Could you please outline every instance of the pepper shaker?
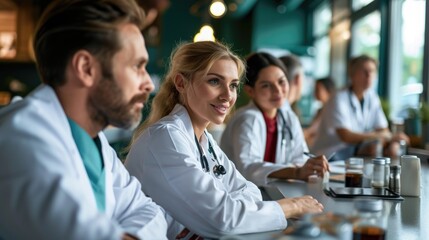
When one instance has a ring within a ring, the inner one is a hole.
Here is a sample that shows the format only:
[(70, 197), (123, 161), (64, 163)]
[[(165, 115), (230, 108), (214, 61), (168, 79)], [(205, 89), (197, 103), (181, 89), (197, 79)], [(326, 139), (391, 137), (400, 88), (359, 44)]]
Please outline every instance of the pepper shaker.
[(401, 170), (401, 166), (399, 165), (394, 165), (390, 166), (389, 189), (394, 192), (398, 194), (400, 194), (401, 190), (400, 180)]

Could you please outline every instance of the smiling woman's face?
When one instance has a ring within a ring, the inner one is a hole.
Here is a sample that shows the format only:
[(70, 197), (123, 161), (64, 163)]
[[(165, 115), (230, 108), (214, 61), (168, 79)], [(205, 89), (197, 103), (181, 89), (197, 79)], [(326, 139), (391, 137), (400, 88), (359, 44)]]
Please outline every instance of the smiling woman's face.
[(284, 103), (288, 94), (289, 89), (289, 85), (285, 74), (282, 69), (276, 66), (269, 66), (262, 69), (259, 73), (254, 87), (246, 86), (246, 91), (256, 104), (266, 115), (270, 117), (274, 117), (277, 111)]
[(237, 92), (239, 84), (239, 77), (237, 65), (233, 60), (227, 59), (220, 59), (214, 63), (207, 73), (196, 73), (191, 83), (186, 87), (185, 98), (186, 106), (194, 127), (196, 126), (201, 129), (206, 128), (209, 123), (222, 124), (231, 107), (235, 104), (237, 97)]

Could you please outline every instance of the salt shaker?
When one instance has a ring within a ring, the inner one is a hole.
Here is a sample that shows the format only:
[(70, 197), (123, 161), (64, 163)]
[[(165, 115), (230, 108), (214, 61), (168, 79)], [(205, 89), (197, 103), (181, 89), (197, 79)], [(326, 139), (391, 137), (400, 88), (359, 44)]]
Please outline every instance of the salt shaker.
[(384, 186), (384, 181), (385, 177), (384, 173), (385, 169), (385, 159), (383, 158), (376, 158), (372, 160), (373, 164), (373, 175), (372, 179), (371, 184), (373, 188), (383, 188)]
[(400, 157), (401, 169), (401, 195), (406, 196), (420, 196), (420, 183), (421, 167), (420, 160), (417, 156), (411, 155), (404, 155)]
[(399, 165), (394, 165), (390, 166), (389, 189), (394, 192), (398, 194), (400, 194), (400, 190), (401, 188), (400, 184), (401, 166)]

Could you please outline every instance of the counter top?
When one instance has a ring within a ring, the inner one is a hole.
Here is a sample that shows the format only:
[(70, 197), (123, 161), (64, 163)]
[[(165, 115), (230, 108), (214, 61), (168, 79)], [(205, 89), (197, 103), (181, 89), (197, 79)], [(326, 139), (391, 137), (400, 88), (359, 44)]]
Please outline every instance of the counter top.
[[(390, 200), (383, 200), (383, 213), (387, 215), (388, 220), (387, 227), (386, 239), (392, 240), (409, 239), (426, 239), (429, 235), (429, 227), (426, 226), (429, 222), (429, 165), (426, 158), (421, 158), (421, 197), (411, 197), (403, 196), (404, 201)], [(347, 215), (351, 214), (353, 210), (353, 199), (344, 199), (330, 197), (325, 194), (321, 185), (317, 183), (308, 183), (300, 181), (279, 181), (271, 182), (264, 190), (269, 197), (274, 200), (284, 197), (296, 197), (304, 195), (311, 195), (324, 205), (326, 212), (330, 212)], [(254, 234), (249, 234), (238, 236), (229, 236), (221, 239), (279, 239), (282, 235), (280, 230), (274, 232), (270, 232)], [(329, 182), (330, 187), (340, 187), (345, 185), (343, 183), (333, 182)]]

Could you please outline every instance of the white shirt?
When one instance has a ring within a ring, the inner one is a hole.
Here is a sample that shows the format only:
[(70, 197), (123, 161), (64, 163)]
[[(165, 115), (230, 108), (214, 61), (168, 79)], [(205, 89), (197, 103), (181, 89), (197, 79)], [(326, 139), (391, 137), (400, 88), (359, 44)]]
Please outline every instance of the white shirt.
[(277, 114), (277, 134), (275, 163), (265, 162), (264, 157), (266, 145), (267, 129), (263, 114), (255, 104), (251, 101), (249, 104), (239, 109), (233, 116), (228, 123), (226, 128), (223, 133), (220, 146), (229, 158), (234, 162), (241, 173), (249, 180), (260, 186), (266, 185), (269, 181), (268, 176), (271, 173), (287, 167), (303, 165), (308, 158), (302, 153), (309, 151), (305, 141), (300, 123), (297, 117), (290, 107), (288, 103), (283, 106), (280, 111), (284, 118), (280, 114)]
[(368, 132), (388, 127), (388, 123), (383, 111), (382, 110), (380, 101), (378, 95), (371, 90), (367, 90), (364, 95), (363, 107), (354, 93), (353, 93), (348, 89), (344, 89), (331, 98), (325, 106), (321, 117), (321, 121), (318, 134), (313, 147), (312, 151), (317, 154), (322, 154), (329, 155), (332, 153), (341, 149), (352, 145), (342, 142), (336, 132), (337, 129), (347, 129), (352, 132), (361, 133)]
[(98, 212), (91, 184), (71, 132), (67, 118), (52, 88), (45, 85), (40, 87), (27, 97), (0, 110), (0, 157), (1, 161), (0, 176), (0, 239), (119, 239), (126, 232), (143, 239), (166, 239), (168, 224), (164, 216), (164, 211), (141, 192), (139, 182), (129, 175), (113, 149), (109, 145), (103, 133), (99, 132), (105, 171), (105, 197), (106, 205), (105, 212)]
[[(259, 189), (252, 183), (248, 181), (238, 172), (233, 164), (221, 150), (207, 131), (202, 136), (200, 143), (209, 164), (209, 173), (203, 170), (192, 124), (187, 111), (183, 106), (178, 104), (170, 114), (148, 128), (143, 133), (133, 145), (129, 153), (125, 164), (130, 173), (143, 182), (142, 189), (176, 219), (193, 232), (204, 237), (218, 238), (223, 235), (248, 233), (284, 229), (287, 225), (285, 217), (279, 204), (274, 201), (263, 201)], [(217, 163), (208, 150), (208, 141), (210, 141), (220, 164), (226, 168), (226, 174), (219, 178), (215, 176), (212, 169)]]

